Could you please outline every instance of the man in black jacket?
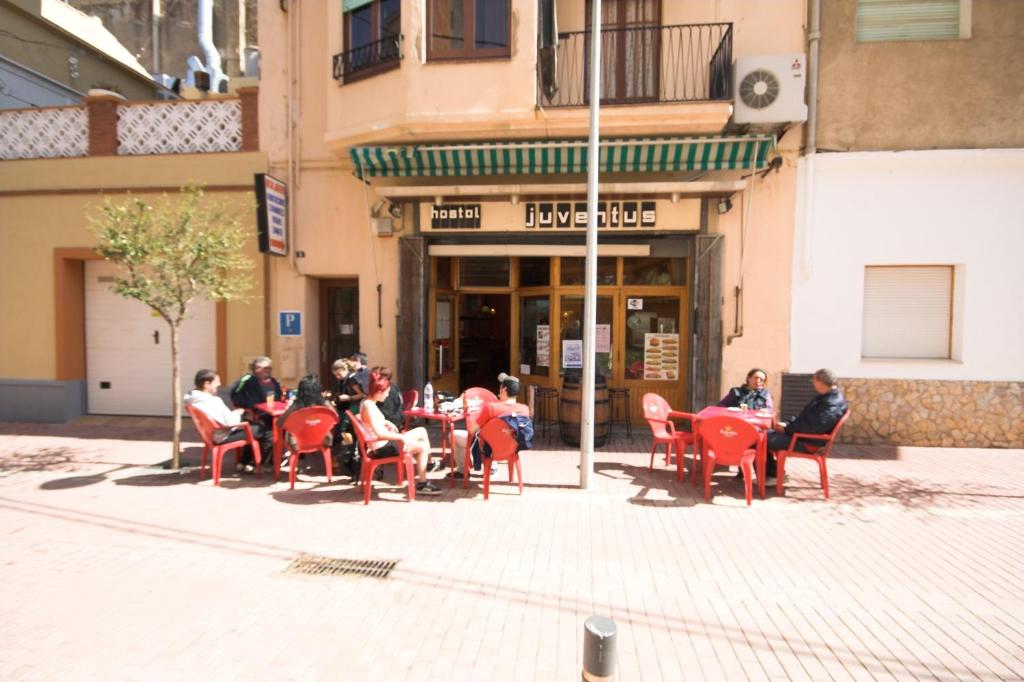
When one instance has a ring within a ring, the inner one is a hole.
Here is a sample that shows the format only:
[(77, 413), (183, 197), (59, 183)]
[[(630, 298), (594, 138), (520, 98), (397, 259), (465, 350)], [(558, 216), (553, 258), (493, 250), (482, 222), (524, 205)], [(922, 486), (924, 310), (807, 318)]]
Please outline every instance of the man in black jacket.
[[(844, 396), (836, 384), (836, 377), (831, 370), (822, 368), (816, 371), (812, 377), (813, 386), (818, 395), (805, 406), (798, 416), (792, 418), (787, 422), (779, 422), (774, 432), (768, 434), (767, 448), (769, 452), (766, 473), (769, 485), (773, 484), (776, 476), (776, 460), (773, 452), (788, 449), (794, 433), (825, 434), (831, 432), (848, 408)], [(813, 441), (806, 443), (798, 441), (795, 450), (808, 453), (807, 445), (819, 445), (822, 441)]]

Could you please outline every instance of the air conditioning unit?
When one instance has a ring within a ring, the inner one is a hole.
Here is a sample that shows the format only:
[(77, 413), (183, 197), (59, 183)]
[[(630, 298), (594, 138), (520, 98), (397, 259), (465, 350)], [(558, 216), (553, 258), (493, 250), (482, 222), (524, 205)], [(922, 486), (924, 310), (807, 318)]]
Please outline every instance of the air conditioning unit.
[(780, 55), (737, 57), (735, 61), (733, 122), (737, 124), (779, 124), (807, 121), (807, 107), (805, 103), (806, 59), (805, 54), (784, 54)]

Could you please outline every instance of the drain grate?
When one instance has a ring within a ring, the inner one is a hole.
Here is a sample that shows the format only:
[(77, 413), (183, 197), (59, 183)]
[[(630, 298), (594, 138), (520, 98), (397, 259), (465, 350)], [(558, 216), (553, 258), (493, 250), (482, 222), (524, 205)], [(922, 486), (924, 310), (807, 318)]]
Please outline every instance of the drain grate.
[(389, 577), (390, 573), (397, 565), (398, 560), (359, 560), (327, 557), (303, 554), (292, 561), (284, 572), (310, 575), (331, 576), (363, 576), (384, 579)]

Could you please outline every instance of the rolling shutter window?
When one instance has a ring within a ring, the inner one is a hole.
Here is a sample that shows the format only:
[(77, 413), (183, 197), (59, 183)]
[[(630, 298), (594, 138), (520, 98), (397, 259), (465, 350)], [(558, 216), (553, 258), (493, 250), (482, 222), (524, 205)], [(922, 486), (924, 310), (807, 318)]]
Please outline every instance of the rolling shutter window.
[(863, 358), (950, 358), (953, 266), (923, 266), (887, 267), (867, 266), (865, 272), (864, 307), (862, 353)]
[(966, 36), (961, 34), (961, 0), (857, 0), (856, 19), (856, 38), (858, 42), (932, 40), (955, 39)]

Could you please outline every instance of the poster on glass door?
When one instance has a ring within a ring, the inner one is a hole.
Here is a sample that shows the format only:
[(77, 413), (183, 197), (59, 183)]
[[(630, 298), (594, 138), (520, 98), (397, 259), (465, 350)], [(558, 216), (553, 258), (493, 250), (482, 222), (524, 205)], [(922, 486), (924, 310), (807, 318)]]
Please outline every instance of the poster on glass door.
[(644, 337), (644, 380), (677, 380), (679, 375), (679, 334), (647, 333)]

